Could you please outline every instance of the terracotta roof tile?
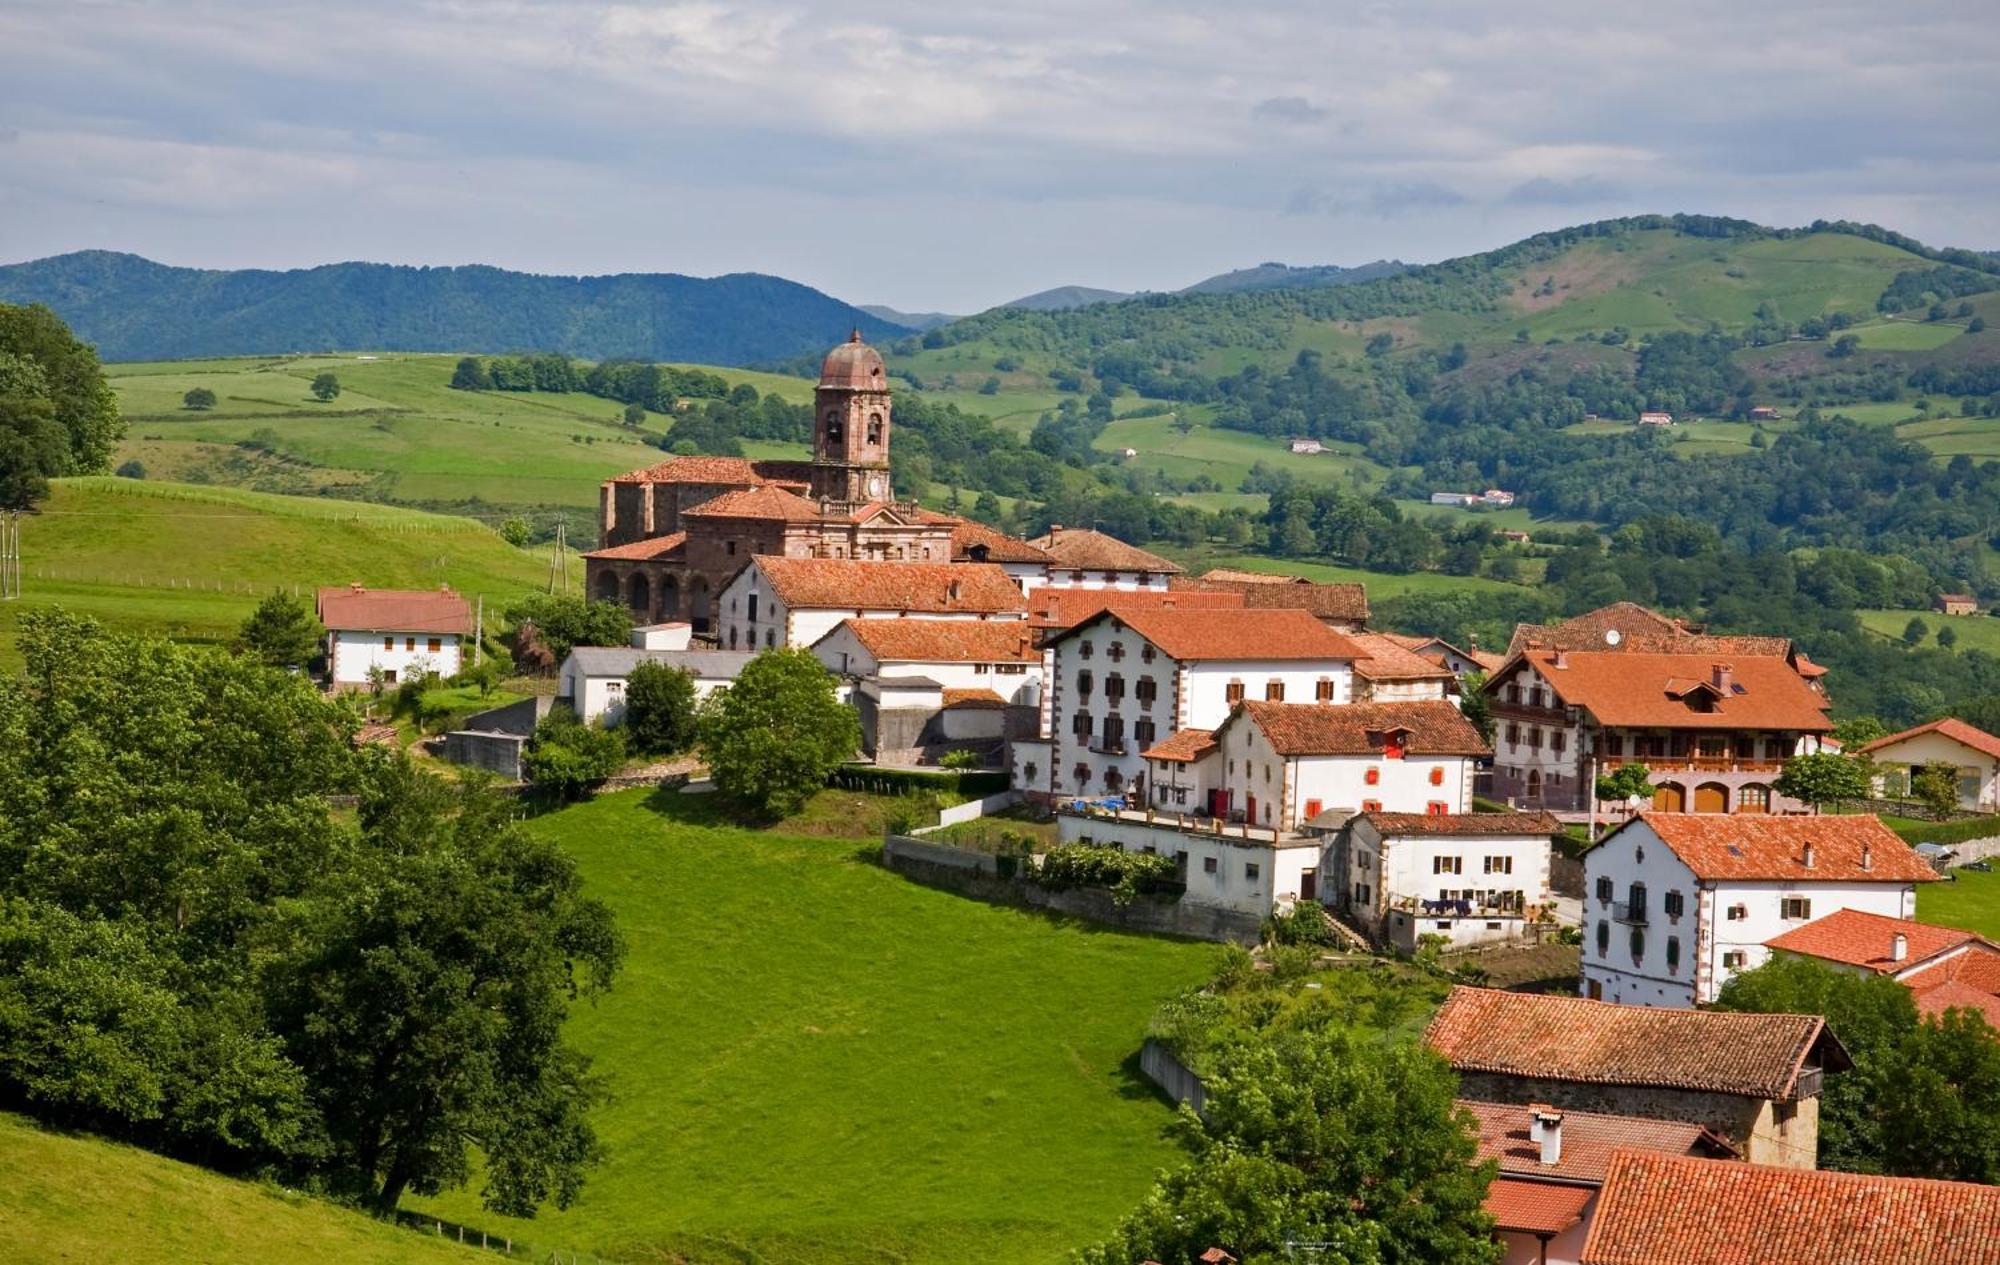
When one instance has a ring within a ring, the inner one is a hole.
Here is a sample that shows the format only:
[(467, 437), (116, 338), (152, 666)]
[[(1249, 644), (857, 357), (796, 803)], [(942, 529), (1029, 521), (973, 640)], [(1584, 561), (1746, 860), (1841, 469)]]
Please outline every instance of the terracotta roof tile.
[(878, 661), (915, 662), (1040, 663), (1041, 655), (1028, 625), (1024, 621), (869, 619), (847, 619), (840, 627), (849, 631)]
[(1007, 704), (996, 691), (985, 688), (944, 688), (942, 692), (942, 705), (946, 708), (1005, 708)]
[(1902, 981), (1911, 991), (1919, 1012), (1925, 1015), (1937, 1016), (1954, 1007), (1972, 1008), (1983, 1014), (1991, 1026), (2000, 1029), (2000, 948), (1981, 938), (1977, 938), (1962, 951), (1903, 977)]
[[(1554, 625), (1518, 624), (1506, 652), (1509, 658), (1529, 648), (1656, 653), (1679, 653), (1785, 657), (1791, 650), (1791, 641), (1781, 637), (1706, 634), (1697, 626), (1628, 601), (1620, 601)], [(1606, 633), (1617, 633), (1616, 642), (1607, 639)]]
[(1218, 749), (1214, 731), (1188, 728), (1176, 731), (1160, 742), (1142, 752), (1142, 759), (1188, 763), (1195, 762)]
[(1184, 610), (1165, 607), (1129, 607), (1113, 605), (1107, 617), (1119, 620), (1177, 661), (1354, 660), (1362, 653), (1348, 640), (1302, 610), (1259, 611), (1219, 609)]
[(761, 569), (773, 592), (789, 607), (802, 608), (1013, 614), (1026, 609), (1020, 589), (997, 565), (801, 558), (759, 556), (751, 564)]
[(1332, 704), (1280, 703), (1249, 700), (1240, 705), (1241, 714), (1260, 729), (1279, 755), (1368, 755), (1382, 752), (1386, 732), (1405, 731), (1405, 749), (1410, 756), (1483, 755), (1491, 752), (1474, 725), (1448, 700), (1433, 700), (1387, 703)]
[(757, 486), (723, 493), (683, 512), (685, 517), (724, 517), (771, 520), (789, 522), (812, 522), (820, 520), (822, 516), (818, 508), (809, 501), (777, 487)]
[(2000, 758), (2000, 739), (1954, 717), (1947, 717), (1872, 741), (1858, 749), (1860, 753), (1870, 753), (1919, 735), (1934, 733), (1991, 757)]
[(1991, 992), (1957, 980), (1950, 980), (1932, 987), (1912, 990), (1914, 1001), (1920, 1014), (1928, 1017), (1939, 1018), (1951, 1009), (1970, 1009), (1980, 1013), (1990, 1027), (2000, 1030), (2000, 997)]
[(973, 520), (927, 510), (920, 514), (920, 521), (950, 525), (952, 529), (953, 557), (955, 561), (1011, 562), (1048, 564), (1051, 560), (1048, 554), (1028, 543)]
[(1030, 617), (1039, 627), (1068, 628), (1086, 621), (1104, 610), (1132, 610), (1139, 609), (1192, 610), (1243, 609), (1244, 604), (1239, 594), (1181, 591), (1088, 589), (1041, 586), (1033, 589), (1029, 596)]
[[(1874, 815), (1813, 816), (1724, 815), (1643, 811), (1619, 826), (1614, 835), (1644, 823), (1698, 878), (1776, 881), (1921, 882), (1938, 880), (1938, 873)], [(1806, 864), (1806, 845), (1811, 844), (1812, 866)]]
[(472, 631), (472, 610), (465, 597), (449, 589), (412, 591), (402, 590), (371, 590), (358, 585), (322, 587), (318, 590), (316, 608), (320, 622), (331, 630), (373, 632), (426, 633), (469, 635)]
[(586, 552), (582, 556), (589, 559), (639, 561), (676, 561), (684, 551), (687, 539), (686, 532), (676, 532), (666, 535)]
[(1191, 589), (1241, 593), (1247, 606), (1266, 609), (1277, 608), (1306, 609), (1319, 618), (1365, 624), (1370, 612), (1365, 586), (1354, 583), (1321, 583), (1299, 577), (1220, 569), (1215, 569), (1189, 580), (1172, 581), (1177, 586)]
[(1614, 1152), (1620, 1149), (1648, 1150), (1675, 1155), (1733, 1156), (1734, 1148), (1699, 1124), (1564, 1109), (1559, 1162), (1552, 1165), (1542, 1165), (1540, 1143), (1531, 1140), (1531, 1106), (1460, 1099), (1457, 1105), (1475, 1117), (1479, 1160), (1497, 1160), (1502, 1174), (1546, 1177), (1595, 1183), (1601, 1182)]
[(1488, 812), (1433, 814), (1372, 812), (1361, 815), (1384, 837), (1415, 835), (1552, 835), (1561, 829), (1560, 824), (1551, 814), (1543, 812)]
[(763, 478), (748, 460), (737, 457), (715, 456), (677, 456), (645, 468), (624, 473), (614, 477), (610, 482), (625, 483), (684, 483), (753, 486), (763, 482)]
[(1616, 1005), (1574, 997), (1516, 993), (1459, 986), (1453, 990), (1425, 1032), (1425, 1041), (1461, 1072), (1487, 1072), (1523, 1078), (1689, 1090), (1782, 1100), (1792, 1096), (1802, 1064), (1823, 1037), (1824, 1021), (1817, 1015), (1757, 1014)]
[(1355, 674), (1372, 681), (1411, 680), (1455, 681), (1457, 675), (1439, 663), (1416, 653), (1383, 634), (1366, 632), (1343, 634), (1367, 655), (1356, 661), (1354, 667)]
[[(1766, 942), (1767, 947), (1892, 975), (1910, 969), (1943, 952), (1981, 939), (1975, 933), (1849, 909), (1841, 909), (1788, 931)], [(1906, 953), (1900, 961), (1893, 957), (1893, 940), (1899, 933), (1905, 938)]]
[(1126, 543), (1110, 535), (1090, 529), (1052, 527), (1048, 535), (1032, 539), (1028, 543), (1045, 553), (1061, 567), (1076, 569), (1137, 571), (1169, 574), (1180, 573), (1183, 569), (1171, 561)]
[[(1726, 661), (1710, 655), (1683, 654), (1564, 652), (1562, 667), (1555, 667), (1556, 651), (1530, 650), (1518, 657), (1546, 681), (1562, 703), (1583, 708), (1601, 725), (1617, 727), (1659, 727), (1681, 729), (1776, 730), (1820, 733), (1830, 731), (1826, 698), (1799, 676), (1784, 659), (1768, 656), (1739, 657)], [(1712, 683), (1718, 665), (1729, 666), (1730, 683), (1725, 689)], [(1490, 693), (1515, 674), (1512, 669), (1493, 676), (1487, 687)]]
[(2000, 1186), (1786, 1168), (1624, 1151), (1613, 1157), (1580, 1259), (1584, 1265), (1992, 1265), (2000, 1261)]
[(1501, 1177), (1490, 1183), (1483, 1205), (1498, 1230), (1552, 1237), (1577, 1224), (1596, 1193), (1594, 1189), (1585, 1186), (1563, 1185)]

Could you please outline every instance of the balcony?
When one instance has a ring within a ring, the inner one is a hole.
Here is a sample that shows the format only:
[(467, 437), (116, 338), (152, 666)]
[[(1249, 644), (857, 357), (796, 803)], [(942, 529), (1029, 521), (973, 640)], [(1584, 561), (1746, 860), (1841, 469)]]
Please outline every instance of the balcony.
[(1571, 718), (1571, 713), (1568, 708), (1560, 706), (1541, 706), (1524, 702), (1509, 702), (1496, 698), (1491, 705), (1491, 712), (1496, 718), (1521, 720), (1547, 724), (1567, 725)]
[(1403, 913), (1430, 918), (1521, 918), (1533, 916), (1540, 909), (1508, 898), (1493, 900), (1480, 896), (1470, 899), (1431, 899), (1405, 895), (1391, 895), (1386, 898), (1387, 907)]
[(1627, 764), (1639, 764), (1656, 773), (1697, 773), (1701, 772), (1775, 774), (1783, 770), (1783, 761), (1727, 755), (1721, 756), (1652, 756), (1637, 755), (1616, 757), (1599, 757), (1598, 766), (1600, 774), (1607, 774)]
[(1645, 903), (1619, 902), (1612, 902), (1612, 920), (1622, 923), (1640, 926), (1648, 925), (1648, 909)]

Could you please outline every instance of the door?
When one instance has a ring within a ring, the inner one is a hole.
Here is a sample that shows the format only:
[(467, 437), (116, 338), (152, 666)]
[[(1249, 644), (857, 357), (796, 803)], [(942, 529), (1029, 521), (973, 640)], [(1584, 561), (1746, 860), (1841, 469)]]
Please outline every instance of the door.
[(1317, 869), (1307, 869), (1301, 872), (1299, 890), (1300, 900), (1317, 900)]
[(1699, 813), (1712, 813), (1719, 814), (1727, 812), (1727, 788), (1720, 783), (1702, 783), (1696, 787), (1694, 798), (1694, 812)]
[(1591, 980), (1588, 984), (1588, 997), (1592, 1000), (1602, 1000), (1602, 983), (1596, 980)]
[(1246, 795), (1245, 821), (1251, 823), (1255, 823), (1257, 819), (1257, 801), (1255, 795)]
[(1682, 812), (1686, 810), (1684, 789), (1677, 784), (1663, 784), (1656, 787), (1652, 806), (1655, 811), (1668, 812)]
[(1230, 792), (1225, 788), (1212, 788), (1209, 797), (1209, 810), (1211, 815), (1218, 819), (1227, 819)]

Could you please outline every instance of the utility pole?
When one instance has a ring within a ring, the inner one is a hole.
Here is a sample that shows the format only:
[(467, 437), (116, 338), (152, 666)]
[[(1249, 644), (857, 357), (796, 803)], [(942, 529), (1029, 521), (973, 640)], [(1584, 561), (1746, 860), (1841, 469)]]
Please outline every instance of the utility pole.
[(548, 587), (549, 592), (567, 594), (569, 585), (569, 574), (567, 564), (566, 524), (559, 520), (557, 524), (551, 563), (550, 577)]
[(474, 649), (475, 655), (475, 668), (483, 666), (483, 592), (477, 599), (476, 629)]
[(20, 549), (20, 513), (11, 511), (0, 516), (0, 600), (16, 600), (22, 595)]

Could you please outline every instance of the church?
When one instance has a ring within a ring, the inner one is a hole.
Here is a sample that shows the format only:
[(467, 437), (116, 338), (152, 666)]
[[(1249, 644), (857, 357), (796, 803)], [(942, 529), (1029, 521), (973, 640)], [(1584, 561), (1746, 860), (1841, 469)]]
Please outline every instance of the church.
[(883, 358), (856, 333), (825, 356), (815, 390), (813, 456), (807, 463), (710, 456), (679, 457), (614, 477), (600, 487), (601, 547), (585, 554), (587, 591), (593, 599), (623, 602), (639, 624), (684, 620), (700, 635), (713, 631), (715, 597), (732, 576), (754, 556), (920, 562), (979, 561), (1034, 563), (1040, 551), (976, 524), (896, 499), (890, 480), (891, 400)]

